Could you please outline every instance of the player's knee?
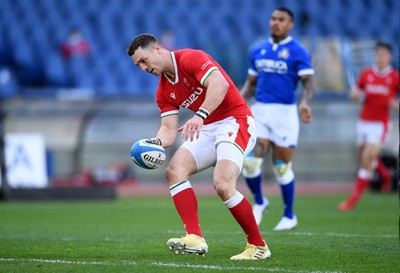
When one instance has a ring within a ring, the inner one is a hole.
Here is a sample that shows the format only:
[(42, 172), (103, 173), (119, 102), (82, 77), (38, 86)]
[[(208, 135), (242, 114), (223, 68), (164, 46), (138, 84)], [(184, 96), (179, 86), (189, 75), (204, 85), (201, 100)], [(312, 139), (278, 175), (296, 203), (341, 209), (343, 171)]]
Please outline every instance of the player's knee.
[(176, 181), (174, 180), (175, 174), (174, 176), (175, 171), (174, 173), (174, 168), (173, 168), (169, 165), (168, 165), (165, 172), (165, 177), (166, 177), (168, 181)]
[(214, 179), (213, 184), (215, 190), (219, 197), (223, 200), (227, 200), (232, 194), (236, 192), (236, 189), (235, 184), (233, 180), (223, 176), (214, 175)]
[(257, 157), (245, 157), (243, 165), (243, 170), (242, 172), (244, 177), (248, 178), (252, 178), (256, 177), (261, 174), (261, 167), (263, 162), (263, 158)]
[(292, 168), (292, 163), (290, 162), (286, 163), (280, 160), (275, 160), (274, 163), (273, 168), (275, 176), (279, 184), (284, 185), (289, 184), (294, 178), (294, 174)]
[(227, 184), (219, 183), (214, 183), (213, 186), (218, 196), (223, 199), (228, 195), (229, 189), (229, 188)]
[(175, 165), (171, 165), (171, 164), (167, 166), (165, 173), (167, 180), (174, 183), (182, 181), (187, 180), (188, 176), (181, 167)]

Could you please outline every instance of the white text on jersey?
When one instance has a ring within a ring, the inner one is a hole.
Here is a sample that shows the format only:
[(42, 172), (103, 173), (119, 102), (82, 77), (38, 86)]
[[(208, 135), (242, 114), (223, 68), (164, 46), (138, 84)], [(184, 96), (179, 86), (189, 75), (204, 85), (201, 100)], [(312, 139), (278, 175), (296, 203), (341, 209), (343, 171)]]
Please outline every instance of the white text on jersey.
[(389, 89), (386, 86), (382, 85), (371, 84), (367, 84), (365, 89), (366, 91), (366, 92), (374, 94), (381, 94), (386, 95), (390, 93)]
[(199, 87), (197, 87), (197, 90), (196, 90), (185, 100), (181, 103), (181, 107), (186, 108), (187, 108), (197, 100), (199, 96), (203, 91), (203, 88)]
[(287, 64), (286, 62), (282, 61), (278, 61), (270, 59), (260, 59), (255, 61), (255, 65), (257, 69), (257, 71), (261, 72), (265, 72), (283, 74), (287, 74), (288, 69)]

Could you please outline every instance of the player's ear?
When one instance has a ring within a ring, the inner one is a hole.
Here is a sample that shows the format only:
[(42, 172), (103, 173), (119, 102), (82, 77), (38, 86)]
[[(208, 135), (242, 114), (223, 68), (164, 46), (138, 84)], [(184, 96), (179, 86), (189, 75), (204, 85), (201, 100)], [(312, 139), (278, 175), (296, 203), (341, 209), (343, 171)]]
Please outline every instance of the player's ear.
[(159, 54), (160, 54), (162, 47), (160, 44), (156, 43), (155, 43), (153, 47), (154, 50)]
[(288, 26), (289, 30), (293, 29), (295, 24), (294, 25), (294, 21), (290, 21)]

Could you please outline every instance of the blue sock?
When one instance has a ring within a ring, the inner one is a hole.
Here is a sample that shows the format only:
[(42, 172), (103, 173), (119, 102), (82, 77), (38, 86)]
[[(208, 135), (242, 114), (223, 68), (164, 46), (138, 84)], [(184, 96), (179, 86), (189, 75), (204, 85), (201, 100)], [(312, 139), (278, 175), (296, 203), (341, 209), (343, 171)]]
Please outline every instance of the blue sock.
[(264, 200), (263, 201), (262, 186), (261, 188), (262, 180), (262, 176), (260, 173), (258, 176), (251, 178), (249, 178), (245, 177), (246, 182), (252, 193), (256, 204), (263, 204)]
[(285, 216), (291, 219), (293, 218), (293, 207), (295, 191), (294, 192), (295, 186), (295, 180), (294, 178), (291, 182), (285, 185), (280, 185), (281, 189), (282, 199), (283, 197), (284, 209), (284, 216)]

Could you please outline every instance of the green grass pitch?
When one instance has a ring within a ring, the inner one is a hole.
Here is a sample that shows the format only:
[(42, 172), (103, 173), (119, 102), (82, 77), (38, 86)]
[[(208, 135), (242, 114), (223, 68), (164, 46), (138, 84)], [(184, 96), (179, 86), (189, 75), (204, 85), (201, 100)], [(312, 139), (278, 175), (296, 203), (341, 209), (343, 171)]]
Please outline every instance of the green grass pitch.
[(199, 213), (202, 228), (209, 247), (209, 252), (204, 257), (189, 255), (175, 255), (166, 247), (166, 242), (170, 237), (181, 236), (184, 232), (183, 226), (174, 208), (170, 197), (147, 197), (123, 198), (112, 201), (85, 201), (63, 202), (59, 201), (33, 202), (0, 202), (0, 272), (183, 272), (364, 272), (400, 272), (399, 221), (399, 197), (393, 194), (366, 193), (356, 210), (344, 214), (337, 210), (337, 204), (346, 196), (340, 195), (320, 196), (297, 196), (295, 207), (300, 225), (293, 231), (276, 232), (272, 230), (279, 220), (282, 209), (280, 196), (271, 197), (271, 205), (260, 228), (272, 252), (272, 259), (253, 261), (229, 261), (230, 257), (243, 251), (246, 243), (244, 234), (220, 200), (215, 197), (199, 197)]

